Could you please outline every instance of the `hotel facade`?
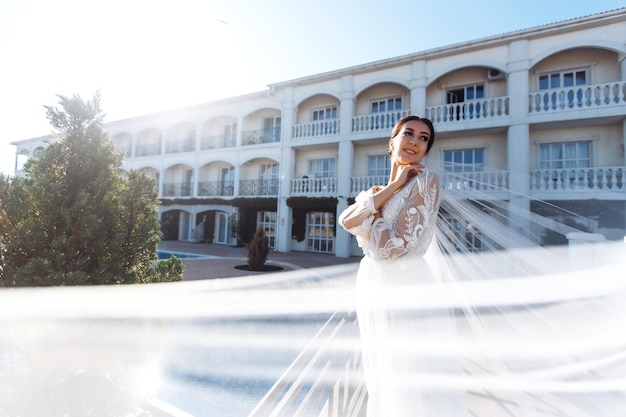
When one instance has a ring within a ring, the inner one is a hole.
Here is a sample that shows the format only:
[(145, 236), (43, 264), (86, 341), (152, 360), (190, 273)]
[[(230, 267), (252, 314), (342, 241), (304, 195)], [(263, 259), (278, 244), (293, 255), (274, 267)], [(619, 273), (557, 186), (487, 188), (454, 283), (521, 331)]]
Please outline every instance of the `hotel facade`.
[[(501, 200), (612, 240), (623, 239), (626, 233), (626, 8), (411, 54), (269, 85), (268, 90), (174, 110), (104, 124), (117, 150), (125, 155), (121, 175), (139, 169), (156, 180), (161, 205), (159, 211), (164, 239), (235, 245), (259, 227), (265, 230), (272, 248), (281, 252), (312, 251), (343, 257), (362, 254), (354, 238), (337, 226), (337, 216), (361, 190), (387, 182), (389, 171), (387, 148), (392, 124), (406, 115), (419, 115), (433, 120), (437, 138), (428, 158), (442, 167), (440, 178), (443, 188), (478, 192), (482, 199)], [(37, 157), (49, 136), (15, 141), (17, 156)], [(450, 225), (466, 244), (481, 250), (480, 232), (452, 219)], [(549, 244), (549, 233), (537, 231), (539, 237)], [(557, 212), (550, 208), (554, 205), (566, 210)]]

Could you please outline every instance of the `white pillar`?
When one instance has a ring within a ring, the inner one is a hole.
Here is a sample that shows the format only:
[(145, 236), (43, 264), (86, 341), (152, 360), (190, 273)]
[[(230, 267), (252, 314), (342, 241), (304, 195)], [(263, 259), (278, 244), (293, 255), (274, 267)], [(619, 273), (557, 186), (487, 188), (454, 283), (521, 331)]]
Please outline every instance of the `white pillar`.
[(425, 60), (420, 60), (412, 63), (411, 66), (411, 79), (409, 82), (409, 86), (411, 90), (410, 101), (410, 106), (411, 114), (421, 117), (425, 116), (427, 79), (426, 74), (426, 64)]
[[(509, 111), (511, 123), (508, 129), (507, 140), (507, 161), (509, 174), (510, 204), (522, 209), (526, 213), (530, 213), (530, 133), (528, 121), (529, 67), (530, 63), (529, 56), (528, 41), (523, 40), (514, 42), (509, 45), (509, 56), (507, 86), (509, 101)], [(516, 232), (528, 235), (530, 228), (529, 216), (515, 216), (510, 214), (510, 226)]]
[[(350, 197), (351, 185), (351, 180), (353, 168), (354, 150), (353, 142), (348, 141), (339, 142), (339, 149), (338, 184), (338, 191), (337, 220), (342, 211), (348, 207), (347, 198)], [(335, 256), (345, 258), (350, 256), (351, 235), (340, 226), (338, 224), (336, 228), (335, 247)]]
[(284, 93), (283, 100), (283, 107), (281, 119), (281, 153), (279, 165), (279, 192), (277, 204), (277, 251), (282, 252), (289, 252), (291, 249), (291, 235), (293, 219), (292, 209), (287, 205), (286, 201), (290, 194), (291, 185), (291, 181), (294, 175), (295, 153), (294, 149), (291, 147), (292, 139), (293, 126), (296, 122), (296, 114), (297, 110), (294, 106), (294, 93), (293, 88), (287, 88)]

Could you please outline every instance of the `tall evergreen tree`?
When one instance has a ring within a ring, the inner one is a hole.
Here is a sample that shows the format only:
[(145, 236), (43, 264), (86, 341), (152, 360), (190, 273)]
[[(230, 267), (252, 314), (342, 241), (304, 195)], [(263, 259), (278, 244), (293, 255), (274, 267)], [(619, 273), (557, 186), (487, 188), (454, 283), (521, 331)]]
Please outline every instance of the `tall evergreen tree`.
[(3, 249), (1, 286), (106, 284), (156, 281), (155, 270), (151, 268), (156, 260), (156, 250), (161, 237), (157, 215), (158, 196), (154, 181), (139, 172), (131, 172), (126, 180), (118, 176), (123, 157), (115, 152), (102, 123), (103, 117), (100, 106), (100, 94), (96, 93), (91, 101), (84, 101), (78, 94), (70, 98), (60, 96), (59, 107), (46, 106), (47, 116), (51, 124), (58, 132), (58, 137), (36, 158), (31, 158), (25, 165), (23, 178), (0, 178), (0, 240)]

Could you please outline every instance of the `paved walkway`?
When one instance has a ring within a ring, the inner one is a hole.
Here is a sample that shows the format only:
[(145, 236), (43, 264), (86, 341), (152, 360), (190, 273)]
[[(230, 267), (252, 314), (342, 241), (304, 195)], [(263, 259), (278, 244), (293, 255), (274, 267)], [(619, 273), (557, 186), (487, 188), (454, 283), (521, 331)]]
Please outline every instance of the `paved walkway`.
[[(183, 281), (235, 277), (268, 274), (268, 272), (246, 271), (234, 267), (247, 264), (247, 248), (203, 243), (194, 243), (178, 241), (162, 241), (158, 250), (182, 253), (205, 255), (205, 258), (181, 258), (185, 267), (183, 274)], [(283, 271), (306, 269), (359, 262), (361, 257), (339, 258), (331, 254), (327, 254), (308, 252), (284, 252), (269, 251), (266, 264), (280, 266)]]

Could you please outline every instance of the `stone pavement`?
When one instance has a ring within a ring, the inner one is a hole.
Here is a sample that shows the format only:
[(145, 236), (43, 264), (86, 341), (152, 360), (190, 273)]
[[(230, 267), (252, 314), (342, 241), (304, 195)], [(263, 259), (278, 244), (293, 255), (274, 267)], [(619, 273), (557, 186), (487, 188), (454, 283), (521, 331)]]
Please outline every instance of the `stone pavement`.
[[(181, 258), (185, 267), (183, 274), (183, 281), (269, 274), (268, 272), (250, 271), (235, 268), (236, 266), (247, 265), (247, 248), (204, 243), (194, 243), (179, 241), (162, 241), (158, 250), (182, 253), (205, 255), (205, 258)], [(358, 263), (362, 257), (339, 258), (331, 254), (308, 252), (284, 252), (270, 251), (267, 258), (266, 265), (274, 265), (282, 267), (282, 271), (288, 271), (321, 267), (352, 263)]]

